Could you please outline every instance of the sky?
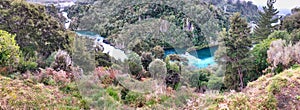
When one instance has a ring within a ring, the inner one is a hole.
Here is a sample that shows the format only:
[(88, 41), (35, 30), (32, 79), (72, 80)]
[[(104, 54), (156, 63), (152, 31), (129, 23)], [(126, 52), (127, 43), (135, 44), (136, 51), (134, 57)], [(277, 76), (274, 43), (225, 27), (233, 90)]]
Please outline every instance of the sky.
[[(291, 9), (297, 6), (300, 7), (300, 0), (276, 0), (276, 3), (274, 5), (275, 8), (282, 9)], [(244, 0), (247, 1), (252, 1), (253, 3), (254, 4), (260, 6), (266, 6), (267, 2), (267, 0)]]

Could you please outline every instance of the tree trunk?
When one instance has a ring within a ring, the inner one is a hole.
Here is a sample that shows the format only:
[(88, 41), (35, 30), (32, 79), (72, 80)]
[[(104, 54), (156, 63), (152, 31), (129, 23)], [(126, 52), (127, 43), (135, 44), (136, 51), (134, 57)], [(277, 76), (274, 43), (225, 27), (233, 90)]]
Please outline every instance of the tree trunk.
[(240, 81), (240, 85), (241, 85), (240, 89), (241, 91), (244, 87), (243, 82), (243, 75), (241, 71), (241, 68), (238, 68), (238, 72)]

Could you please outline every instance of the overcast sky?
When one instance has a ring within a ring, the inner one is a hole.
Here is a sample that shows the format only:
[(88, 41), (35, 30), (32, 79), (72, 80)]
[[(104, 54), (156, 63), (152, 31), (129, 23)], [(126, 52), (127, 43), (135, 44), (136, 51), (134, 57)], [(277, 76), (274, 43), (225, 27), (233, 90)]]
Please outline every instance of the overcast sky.
[[(274, 6), (275, 8), (282, 9), (291, 9), (297, 6), (300, 7), (300, 0), (276, 0), (276, 2)], [(253, 1), (253, 5), (254, 4), (261, 6), (266, 6), (267, 2), (267, 0), (245, 0), (248, 1)]]

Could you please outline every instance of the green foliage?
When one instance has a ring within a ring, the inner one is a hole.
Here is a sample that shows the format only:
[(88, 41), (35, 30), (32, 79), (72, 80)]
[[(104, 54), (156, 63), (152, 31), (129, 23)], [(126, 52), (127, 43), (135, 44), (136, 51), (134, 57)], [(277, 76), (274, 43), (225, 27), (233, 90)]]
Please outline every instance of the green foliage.
[(209, 79), (210, 72), (209, 74), (208, 72), (204, 70), (200, 70), (196, 72), (191, 75), (190, 80), (191, 87), (197, 87), (206, 86)]
[(191, 87), (195, 87), (198, 89), (195, 91), (199, 92), (204, 93), (207, 85), (207, 83), (209, 80), (210, 73), (208, 71), (202, 70), (200, 70), (194, 73), (193, 74), (189, 79), (189, 84), (190, 82)]
[(287, 84), (287, 82), (288, 80), (284, 78), (279, 77), (281, 76), (278, 76), (274, 77), (272, 81), (268, 86), (267, 88), (266, 88), (269, 93), (275, 94), (279, 92), (280, 92), (281, 88), (286, 86)]
[(275, 31), (269, 35), (268, 38), (273, 39), (281, 39), (286, 40), (291, 39), (291, 38), (290, 34), (286, 31)]
[(106, 93), (107, 93), (112, 97), (113, 97), (114, 100), (119, 101), (120, 99), (118, 92), (118, 91), (110, 87), (106, 89)]
[(148, 67), (151, 62), (152, 62), (153, 58), (151, 53), (149, 52), (143, 52), (141, 56), (141, 60), (143, 68), (148, 71)]
[(269, 94), (266, 99), (265, 99), (260, 103), (259, 103), (258, 107), (261, 109), (276, 109), (277, 107), (277, 99), (273, 96), (275, 95)]
[(298, 94), (296, 97), (297, 100), (300, 100), (300, 96)]
[(180, 65), (176, 63), (172, 62), (171, 61), (168, 69), (167, 67), (167, 73), (168, 73), (166, 77), (166, 84), (168, 87), (172, 87), (174, 89), (178, 88), (180, 86), (179, 82), (180, 84), (180, 74), (181, 72)]
[(51, 66), (51, 65), (55, 60), (55, 55), (58, 53), (56, 52), (52, 52), (54, 53), (50, 53), (52, 54), (47, 58), (45, 62), (47, 67)]
[(142, 71), (143, 67), (140, 65), (134, 62), (130, 61), (129, 60), (128, 66), (129, 64), (129, 69), (131, 74), (135, 76), (139, 75)]
[(300, 29), (296, 29), (289, 35), (291, 36), (290, 39), (287, 40), (289, 41), (293, 44), (295, 44), (300, 41)]
[(164, 79), (166, 76), (167, 72), (166, 63), (159, 59), (156, 59), (150, 63), (149, 66), (149, 72), (151, 73), (151, 77), (157, 80), (164, 80)]
[[(270, 46), (271, 42), (276, 40), (275, 38), (271, 37), (262, 41), (258, 44), (256, 44), (250, 52), (251, 56), (248, 60), (249, 60), (252, 62), (248, 65), (251, 69), (247, 74), (245, 77), (245, 81), (243, 82), (248, 82), (256, 80), (259, 77), (264, 74), (263, 71), (264, 70), (269, 66), (270, 66), (268, 62), (267, 61), (268, 56), (267, 52)], [(250, 60), (253, 59), (255, 60)]]
[(146, 100), (144, 96), (143, 95), (143, 94), (137, 92), (129, 91), (125, 97), (124, 103), (134, 107), (141, 107), (145, 105)]
[(131, 50), (139, 55), (142, 55), (143, 52), (151, 50), (150, 49), (150, 48), (148, 44), (144, 41), (137, 39), (139, 40), (135, 40), (133, 43), (129, 45), (130, 50)]
[(169, 74), (171, 72), (180, 73), (180, 69), (179, 65), (173, 62), (171, 62), (169, 68), (167, 68)]
[(19, 48), (20, 48), (16, 43), (15, 39), (15, 35), (12, 35), (5, 31), (1, 30), (0, 31), (0, 68), (3, 67), (15, 67), (19, 60), (20, 55), (20, 51)]
[(247, 60), (244, 59), (249, 56), (248, 53), (249, 52), (251, 45), (251, 41), (249, 35), (250, 30), (246, 21), (246, 20), (240, 17), (240, 14), (236, 14), (231, 17), (230, 22), (231, 20), (230, 28), (228, 34), (221, 36), (220, 41), (222, 41), (220, 47), (224, 47), (218, 49), (226, 49), (225, 52), (219, 52), (218, 54), (219, 61), (222, 61), (221, 64), (225, 65), (225, 76), (224, 80), (225, 86), (229, 89), (233, 89), (238, 90), (238, 87), (243, 88), (243, 76), (248, 68), (247, 67)]
[[(208, 44), (205, 37), (211, 37), (212, 40), (214, 40), (217, 32), (222, 28), (227, 26), (227, 16), (218, 8), (211, 7), (210, 5), (201, 1), (184, 1), (180, 0), (170, 1), (164, 1), (164, 2), (148, 0), (144, 1), (133, 0), (123, 1), (118, 0), (114, 1), (95, 1), (92, 6), (74, 6), (68, 11), (73, 15), (78, 18), (78, 22), (73, 29), (77, 29), (77, 28), (89, 30), (94, 31), (104, 36), (114, 36), (116, 33), (118, 37), (124, 36), (118, 33), (124, 30), (129, 30), (127, 32), (136, 31), (140, 31), (140, 29), (136, 30), (129, 26), (135, 24), (139, 25), (142, 21), (146, 21), (152, 23), (149, 19), (160, 19), (168, 21), (171, 25), (175, 25), (179, 29), (183, 31), (174, 35), (169, 34), (165, 34), (171, 32), (176, 32), (172, 30), (169, 31), (168, 25), (166, 25), (167, 29), (156, 30), (160, 28), (158, 26), (151, 28), (147, 29), (147, 32), (142, 32), (146, 34), (138, 35), (139, 37), (154, 36), (155, 34), (148, 32), (154, 29), (158, 32), (165, 32), (159, 34), (163, 36), (158, 39), (165, 38), (172, 38), (177, 40), (181, 40), (185, 37), (179, 37), (179, 34), (188, 35), (184, 38), (190, 38), (192, 42), (196, 45), (201, 46), (207, 46)], [(72, 14), (73, 12), (78, 13), (78, 15)], [(165, 45), (169, 44), (163, 43)], [(252, 14), (248, 14), (249, 16)], [(155, 43), (156, 45), (159, 43)]]
[(111, 58), (108, 54), (100, 52), (100, 51), (94, 53), (97, 55), (95, 55), (96, 65), (99, 66), (108, 67), (112, 66), (111, 59)]
[(295, 30), (300, 29), (300, 21), (299, 23), (300, 19), (300, 12), (297, 12), (295, 13), (290, 16), (285, 17), (285, 20), (284, 18), (282, 25), (284, 26), (282, 26), (286, 31), (290, 33), (294, 31)]
[(273, 28), (275, 27), (270, 24), (275, 23), (278, 21), (278, 18), (273, 18), (275, 15), (279, 13), (279, 11), (278, 10), (274, 8), (273, 3), (268, 3), (266, 7), (265, 5), (263, 8), (263, 12), (259, 12), (260, 18), (259, 16), (258, 25), (257, 23), (258, 28), (255, 29), (255, 41), (257, 42), (261, 41), (265, 39), (276, 29)]
[(0, 7), (2, 7), (0, 10), (0, 29), (5, 30), (11, 33), (16, 34), (15, 38), (20, 48), (24, 54), (26, 59), (30, 57), (26, 55), (30, 53), (38, 52), (38, 56), (42, 56), (43, 59), (47, 58), (51, 53), (59, 49), (63, 49), (68, 50), (71, 48), (72, 43), (70, 38), (75, 37), (65, 31), (64, 27), (55, 19), (46, 13), (46, 10), (44, 6), (37, 4), (30, 4), (23, 0), (0, 0)]
[(162, 59), (164, 55), (164, 51), (162, 47), (160, 46), (155, 46), (155, 47), (151, 49), (152, 53), (154, 56), (154, 58)]
[(215, 75), (210, 75), (209, 80), (207, 83), (207, 85), (208, 89), (215, 90), (220, 90), (224, 87), (223, 78), (224, 77), (218, 77)]
[(93, 72), (96, 66), (95, 56), (94, 49), (92, 49), (93, 44), (93, 40), (86, 37), (76, 36), (74, 40), (74, 43), (77, 45), (74, 45), (74, 51), (72, 53), (72, 59), (74, 66), (78, 66), (83, 69), (84, 73), (86, 73)]
[(28, 60), (24, 60), (23, 56), (20, 60), (19, 64), (18, 65), (18, 69), (17, 67), (18, 71), (19, 71), (23, 73), (27, 71), (28, 69), (30, 71), (38, 69), (38, 67), (37, 69), (38, 65), (35, 61), (34, 63), (34, 60), (30, 59)]

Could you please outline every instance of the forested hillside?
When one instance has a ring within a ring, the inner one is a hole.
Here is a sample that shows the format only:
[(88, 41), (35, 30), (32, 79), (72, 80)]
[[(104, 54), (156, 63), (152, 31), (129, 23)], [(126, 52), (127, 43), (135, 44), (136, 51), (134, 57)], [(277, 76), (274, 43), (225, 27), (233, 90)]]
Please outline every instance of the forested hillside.
[[(150, 18), (165, 20), (171, 23), (171, 24), (175, 24), (177, 28), (183, 29), (188, 28), (192, 28), (192, 30), (186, 30), (184, 33), (192, 40), (194, 45), (201, 47), (199, 48), (207, 47), (209, 43), (212, 45), (216, 45), (217, 33), (223, 29), (221, 28), (228, 28), (228, 20), (229, 16), (236, 12), (240, 12), (247, 17), (249, 21), (256, 20), (258, 14), (258, 10), (256, 6), (251, 3), (232, 3), (228, 4), (222, 0), (217, 3), (214, 1), (170, 1), (161, 2), (159, 1), (125, 1), (126, 5), (124, 2), (114, 1), (107, 2), (101, 1), (96, 1), (92, 4), (88, 5), (81, 5), (79, 4), (72, 7), (69, 11), (70, 15), (76, 22), (72, 24), (74, 30), (88, 30), (96, 32), (105, 37), (109, 37), (116, 34), (118, 36), (123, 29), (128, 25), (135, 24), (139, 24), (138, 20), (146, 22)], [(226, 3), (228, 8), (225, 13), (223, 7)], [(78, 10), (77, 14), (74, 14), (74, 10)], [(168, 37), (176, 37), (174, 36), (165, 36)]]
[[(179, 110), (202, 109), (248, 109), (252, 110), (260, 109), (267, 110), (280, 109), (289, 110), (300, 109), (300, 22), (300, 8), (291, 9), (292, 14), (282, 18), (280, 23), (273, 25), (279, 18), (275, 17), (279, 12), (274, 6), (276, 0), (271, 0), (258, 12), (257, 7), (250, 2), (235, 0), (205, 0), (201, 1), (185, 0), (168, 0), (164, 1), (142, 0), (78, 0), (74, 6), (57, 7), (53, 4), (47, 6), (35, 3), (29, 3), (24, 0), (1, 0), (0, 5), (0, 109), (8, 110), (13, 109), (30, 109), (113, 110), (132, 109), (149, 110), (156, 109), (161, 110), (170, 109)], [(255, 21), (257, 26), (252, 33), (250, 27), (251, 21)], [(63, 26), (71, 22), (71, 27)]]

